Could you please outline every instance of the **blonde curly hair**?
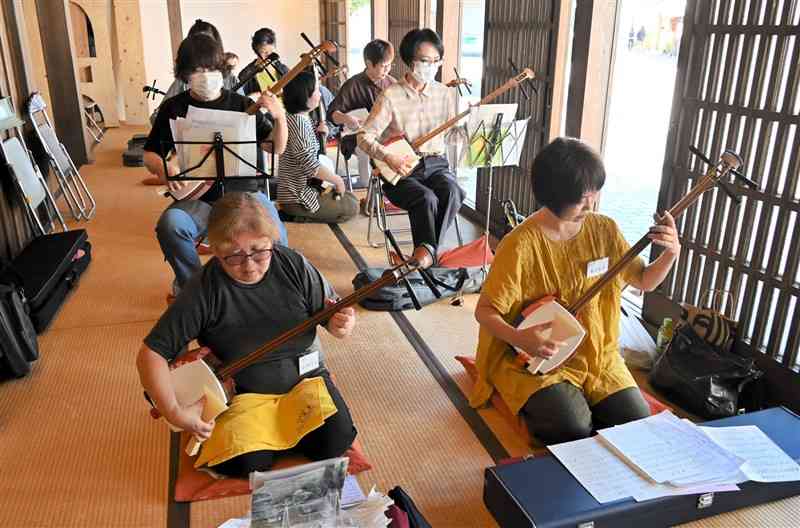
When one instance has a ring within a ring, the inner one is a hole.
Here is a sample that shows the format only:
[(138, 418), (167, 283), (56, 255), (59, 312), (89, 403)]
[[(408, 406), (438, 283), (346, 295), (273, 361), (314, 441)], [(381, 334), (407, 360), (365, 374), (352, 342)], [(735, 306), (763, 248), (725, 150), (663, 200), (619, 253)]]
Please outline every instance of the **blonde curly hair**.
[(208, 228), (208, 237), (210, 245), (216, 249), (222, 249), (232, 244), (235, 238), (242, 233), (247, 233), (259, 236), (268, 237), (274, 241), (279, 239), (279, 230), (255, 194), (244, 192), (229, 192), (215, 202), (209, 215)]

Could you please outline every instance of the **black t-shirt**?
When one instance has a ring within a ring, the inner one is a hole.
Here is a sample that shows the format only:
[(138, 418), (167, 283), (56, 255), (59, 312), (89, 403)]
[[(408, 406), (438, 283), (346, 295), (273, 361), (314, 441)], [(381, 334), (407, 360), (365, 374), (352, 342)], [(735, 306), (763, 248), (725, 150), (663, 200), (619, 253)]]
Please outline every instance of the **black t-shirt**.
[[(162, 102), (150, 133), (143, 149), (163, 156), (174, 150), (173, 138), (169, 122), (180, 117), (185, 118), (190, 105), (198, 108), (245, 112), (252, 102), (248, 97), (223, 89), (220, 97), (211, 101), (201, 101), (193, 98), (188, 90)], [(256, 138), (260, 141), (267, 140), (273, 128), (273, 122), (271, 114), (258, 111), (256, 115)], [(258, 190), (258, 180), (246, 180), (226, 182), (226, 191), (242, 191), (253, 192)], [(221, 186), (217, 183), (200, 198), (205, 202), (212, 203), (222, 195)]]
[[(260, 282), (252, 285), (242, 284), (229, 277), (216, 258), (212, 259), (190, 280), (144, 340), (146, 345), (169, 361), (173, 360), (188, 343), (195, 339), (207, 346), (226, 364), (244, 356), (309, 318), (324, 308), (326, 298), (334, 298), (335, 294), (330, 285), (305, 257), (287, 247), (275, 245), (267, 273)], [(234, 376), (238, 392), (253, 392), (269, 394), (282, 394), (288, 392), (303, 376), (299, 375), (297, 357), (321, 349), (315, 327), (291, 340)]]

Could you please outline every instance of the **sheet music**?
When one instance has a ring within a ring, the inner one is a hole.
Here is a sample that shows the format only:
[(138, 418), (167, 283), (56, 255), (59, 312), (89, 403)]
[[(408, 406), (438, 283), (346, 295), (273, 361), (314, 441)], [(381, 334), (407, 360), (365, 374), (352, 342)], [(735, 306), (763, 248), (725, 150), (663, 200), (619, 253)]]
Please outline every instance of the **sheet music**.
[[(352, 117), (358, 119), (362, 123), (366, 120), (369, 114), (368, 110), (364, 108), (360, 108), (349, 111), (345, 114)], [(346, 126), (344, 126), (341, 133), (342, 137), (343, 137), (355, 134), (360, 128), (352, 129)]]
[(653, 483), (638, 473), (595, 437), (549, 446), (548, 448), (586, 490), (600, 503), (607, 503), (632, 497), (637, 501), (647, 500), (663, 496), (684, 494), (703, 493), (711, 491), (729, 491), (739, 489), (733, 484), (708, 484), (698, 487), (681, 488), (668, 485)]
[(720, 427), (700, 427), (702, 431), (718, 444), (738, 456), (746, 460), (745, 464), (741, 467), (741, 471), (746, 479), (759, 482), (779, 482), (800, 480), (800, 465), (790, 457), (763, 432), (756, 425)]
[[(241, 112), (206, 109), (189, 106), (186, 117), (169, 121), (174, 141), (213, 141), (216, 132), (220, 132), (225, 142), (244, 141), (256, 141), (255, 116)], [(198, 164), (212, 147), (211, 145), (175, 145), (180, 168), (183, 171)], [(225, 176), (256, 176), (256, 171), (238, 159), (230, 152), (226, 151), (224, 155), (225, 165), (224, 172)], [(232, 144), (227, 147), (250, 163), (255, 166), (259, 146), (255, 143), (238, 145)], [(216, 178), (216, 160), (213, 154), (190, 175), (194, 177)]]
[(599, 438), (613, 449), (616, 453), (649, 478), (658, 483), (667, 483), (678, 486), (686, 486), (694, 483), (711, 482), (731, 478), (737, 474), (744, 460), (732, 454), (715, 443), (695, 426), (684, 423), (667, 410), (654, 416), (599, 431)]

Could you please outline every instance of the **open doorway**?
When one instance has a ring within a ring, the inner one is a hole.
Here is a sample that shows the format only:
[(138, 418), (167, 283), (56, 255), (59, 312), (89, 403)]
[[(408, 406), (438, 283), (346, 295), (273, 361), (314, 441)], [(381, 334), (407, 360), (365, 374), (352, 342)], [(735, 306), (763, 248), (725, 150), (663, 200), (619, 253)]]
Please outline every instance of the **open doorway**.
[(607, 125), (604, 144), (604, 157), (607, 173), (607, 179), (600, 203), (600, 212), (613, 218), (619, 225), (626, 239), (632, 244), (643, 236), (652, 222), (652, 215), (656, 210), (669, 124), (686, 0), (621, 0), (618, 19), (612, 91), (609, 97)]
[[(460, 36), (458, 64), (458, 74), (472, 83), (471, 94), (464, 90), (459, 98), (459, 110), (463, 110), (470, 104), (475, 104), (480, 100), (483, 71), (483, 45), (485, 29), (485, 0), (462, 0), (460, 22)], [(471, 168), (457, 168), (457, 179), (466, 192), (466, 206), (475, 208), (477, 189), (477, 169)]]
[(372, 30), (372, 0), (349, 0), (347, 3), (347, 13), (348, 17), (347, 24), (347, 61), (348, 71), (347, 78), (351, 77), (363, 71), (364, 66), (363, 57), (363, 50), (373, 37)]

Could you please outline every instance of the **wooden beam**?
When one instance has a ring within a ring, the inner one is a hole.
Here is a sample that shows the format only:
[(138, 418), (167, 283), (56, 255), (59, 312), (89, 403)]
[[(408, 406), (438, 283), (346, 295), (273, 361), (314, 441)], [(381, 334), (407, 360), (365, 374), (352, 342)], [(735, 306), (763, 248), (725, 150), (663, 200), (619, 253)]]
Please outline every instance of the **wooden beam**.
[[(38, 91), (44, 99), (49, 109), (53, 108), (48, 83), (38, 19), (38, 14), (36, 8), (36, 0), (23, 0), (24, 15), (26, 28), (27, 42), (29, 49), (30, 64), (32, 77), (29, 80), (31, 91)], [(52, 110), (47, 111), (51, 114)]]
[(388, 0), (372, 0), (373, 18), (373, 38), (376, 39), (389, 40), (388, 31)]
[(458, 67), (460, 52), (460, 36), (461, 22), (463, 10), (463, 1), (459, 0), (440, 3), (437, 7), (437, 25), (436, 30), (439, 32), (442, 39), (445, 51), (441, 71), (441, 81), (445, 83), (455, 78), (455, 74), (454, 69)]
[(581, 138), (601, 152), (604, 146), (607, 106), (610, 89), (613, 60), (614, 38), (617, 22), (617, 15), (619, 0), (577, 0), (576, 4), (571, 73), (566, 124), (567, 135)]
[(561, 0), (558, 21), (558, 35), (556, 43), (552, 102), (548, 142), (564, 134), (565, 122), (564, 112), (566, 101), (566, 90), (568, 82), (566, 75), (566, 68), (570, 58), (569, 53), (570, 44), (569, 37), (572, 20), (572, 8), (575, 0)]
[(177, 57), (178, 48), (183, 38), (181, 0), (167, 0), (167, 5), (171, 45), (173, 58)]
[(36, 3), (45, 62), (48, 74), (48, 82), (51, 94), (56, 92), (60, 96), (53, 101), (52, 116), (57, 133), (76, 165), (81, 165), (89, 162), (90, 158), (89, 140), (86, 131), (82, 99), (78, 87), (78, 80), (75, 65), (75, 55), (71, 35), (72, 30), (69, 18), (69, 0), (37, 0)]
[(11, 61), (16, 82), (15, 104), (19, 113), (23, 112), (22, 106), (34, 88), (32, 70), (30, 66), (32, 62), (29, 50), (27, 31), (23, 9), (22, 0), (13, 0), (7, 4), (7, 10), (4, 14)]

